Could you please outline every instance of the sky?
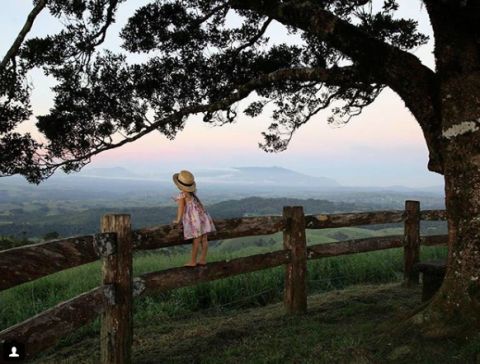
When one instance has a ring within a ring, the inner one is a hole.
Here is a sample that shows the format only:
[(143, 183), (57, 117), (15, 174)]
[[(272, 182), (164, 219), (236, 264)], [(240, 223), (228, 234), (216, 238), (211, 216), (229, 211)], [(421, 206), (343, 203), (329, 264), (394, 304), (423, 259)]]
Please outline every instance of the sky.
[[(347, 124), (338, 128), (327, 123), (328, 111), (318, 114), (296, 132), (287, 150), (279, 153), (266, 153), (257, 146), (263, 140), (261, 132), (266, 131), (271, 121), (268, 112), (254, 119), (241, 114), (234, 124), (218, 127), (201, 122), (201, 116), (190, 117), (185, 127), (174, 140), (169, 140), (158, 132), (154, 132), (133, 143), (101, 154), (93, 159), (88, 167), (99, 168), (122, 166), (138, 173), (157, 171), (162, 173), (187, 169), (192, 171), (209, 168), (213, 169), (246, 166), (277, 166), (287, 168), (310, 175), (330, 177), (347, 186), (382, 186), (401, 185), (413, 187), (423, 187), (443, 184), (443, 177), (427, 170), (428, 152), (420, 127), (402, 101), (392, 90), (386, 88), (375, 102)], [(0, 14), (0, 29), (2, 36), (0, 51), (3, 57), (17, 35), (32, 7), (32, 0), (2, 0), (3, 10)], [(434, 69), (432, 32), (426, 12), (419, 1), (401, 2), (399, 15), (416, 19), (422, 32), (431, 38), (428, 44), (413, 51), (427, 67)], [(53, 95), (49, 88), (55, 83), (36, 69), (30, 76), (35, 88), (32, 95), (33, 114), (45, 114), (52, 105)], [(149, 1), (143, 0), (129, 0), (120, 5), (115, 24), (110, 28), (104, 47), (117, 51), (120, 45), (118, 33), (134, 10)], [(34, 24), (29, 37), (53, 34), (61, 29), (62, 24), (44, 11)], [(298, 40), (286, 37), (282, 26), (276, 23), (267, 35), (276, 41), (294, 42)], [(19, 129), (34, 132), (34, 118)], [(240, 108), (245, 105), (256, 97), (252, 96), (239, 104)], [(135, 56), (137, 62), (143, 60), (142, 56)]]

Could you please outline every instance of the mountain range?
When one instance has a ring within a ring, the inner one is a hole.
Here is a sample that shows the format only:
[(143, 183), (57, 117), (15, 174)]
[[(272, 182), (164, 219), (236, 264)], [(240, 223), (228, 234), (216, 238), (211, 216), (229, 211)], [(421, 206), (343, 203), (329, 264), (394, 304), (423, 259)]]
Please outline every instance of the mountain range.
[[(405, 200), (414, 199), (422, 201), (422, 207), (439, 208), (444, 205), (444, 191), (442, 186), (415, 188), (400, 186), (383, 187), (373, 186), (369, 187), (345, 186), (330, 178), (313, 176), (280, 167), (253, 167), (252, 166), (210, 169), (192, 169), (196, 179), (199, 196), (208, 203), (251, 197), (252, 196), (278, 198), (322, 198), (331, 201), (374, 205), (380, 208), (395, 208), (403, 206)], [(134, 171), (124, 167), (111, 168), (84, 168), (81, 172), (69, 174), (57, 173), (39, 185), (28, 184), (23, 177), (17, 176), (0, 178), (0, 210), (15, 208), (22, 204), (45, 203), (61, 205), (63, 200), (68, 207), (74, 200), (76, 205), (87, 207), (98, 206), (154, 206), (172, 203), (171, 197), (179, 191), (172, 181), (172, 171), (157, 172), (150, 174)]]
[[(231, 186), (257, 187), (260, 188), (269, 186), (282, 187), (296, 187), (345, 191), (360, 191), (367, 192), (372, 191), (421, 192), (444, 193), (443, 186), (411, 187), (399, 185), (385, 186), (368, 186), (342, 185), (334, 179), (327, 177), (323, 177), (313, 176), (277, 166), (268, 167), (246, 166), (240, 167), (201, 169), (192, 170), (199, 185), (213, 185), (226, 187)], [(116, 179), (166, 182), (170, 183), (173, 171), (163, 171), (152, 173), (143, 173), (135, 172), (123, 167), (99, 168), (88, 168), (88, 167), (77, 173), (68, 176), (75, 177), (73, 176), (109, 179)]]
[[(275, 166), (270, 167), (234, 167), (226, 169), (201, 169), (193, 171), (195, 177), (198, 182), (221, 184), (227, 183), (240, 184), (283, 185), (311, 185), (327, 187), (340, 187), (339, 183), (333, 179), (324, 177), (316, 177), (304, 174), (288, 169)], [(78, 176), (83, 176), (103, 178), (113, 178), (144, 179), (149, 180), (153, 179), (162, 180), (171, 180), (171, 176), (173, 172), (168, 173), (144, 174), (135, 173), (123, 167), (114, 167), (110, 168), (86, 168), (78, 173)]]

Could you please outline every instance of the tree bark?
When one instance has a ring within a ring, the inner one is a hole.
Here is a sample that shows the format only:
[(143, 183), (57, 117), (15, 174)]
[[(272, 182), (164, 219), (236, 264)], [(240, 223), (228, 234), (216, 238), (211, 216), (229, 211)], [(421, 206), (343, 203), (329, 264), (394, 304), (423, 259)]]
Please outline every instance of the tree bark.
[[(474, 154), (466, 153), (465, 145), (455, 143), (457, 152), (450, 155), (448, 159), (445, 180), (446, 199), (448, 220), (448, 254), (446, 274), (442, 286), (424, 310), (414, 316), (415, 322), (421, 324), (426, 335), (431, 337), (460, 336), (467, 338), (470, 333), (478, 332), (480, 328), (480, 154)], [(480, 144), (480, 135), (477, 135), (477, 144)]]
[[(459, 57), (452, 57), (453, 62), (450, 68), (443, 64), (444, 71), (440, 90), (442, 103), (442, 154), (444, 163), (445, 197), (448, 226), (448, 254), (446, 274), (442, 286), (425, 309), (413, 316), (414, 322), (421, 325), (425, 334), (435, 337), (454, 336), (466, 338), (480, 329), (480, 69), (480, 62), (477, 66), (477, 71), (471, 68), (472, 60), (478, 55), (468, 55), (473, 48), (470, 44), (467, 48), (456, 49), (464, 58), (459, 65)], [(440, 55), (452, 48), (451, 37), (447, 37), (444, 44), (440, 43), (436, 46), (448, 49), (438, 49), (435, 54)]]

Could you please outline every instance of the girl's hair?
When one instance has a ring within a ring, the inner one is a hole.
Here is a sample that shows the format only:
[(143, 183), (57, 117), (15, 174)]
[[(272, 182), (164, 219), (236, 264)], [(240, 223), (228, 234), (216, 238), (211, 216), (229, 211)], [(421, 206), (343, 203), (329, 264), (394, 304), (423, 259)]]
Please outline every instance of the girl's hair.
[(206, 210), (202, 203), (198, 197), (195, 193), (196, 192), (189, 192), (190, 195), (197, 201), (204, 211), (206, 211)]

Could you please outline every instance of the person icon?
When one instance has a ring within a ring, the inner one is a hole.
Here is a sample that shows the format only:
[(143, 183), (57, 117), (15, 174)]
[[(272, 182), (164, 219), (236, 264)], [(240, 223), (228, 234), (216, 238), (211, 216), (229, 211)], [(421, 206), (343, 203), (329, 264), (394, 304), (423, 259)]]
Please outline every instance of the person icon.
[(9, 362), (20, 362), (24, 360), (26, 356), (25, 344), (19, 341), (15, 340), (5, 340), (2, 344), (1, 350), (2, 354), (0, 356), (0, 363)]
[(19, 354), (17, 354), (17, 349), (14, 345), (13, 347), (12, 345), (11, 352), (9, 355), (10, 358), (18, 358), (19, 356)]

